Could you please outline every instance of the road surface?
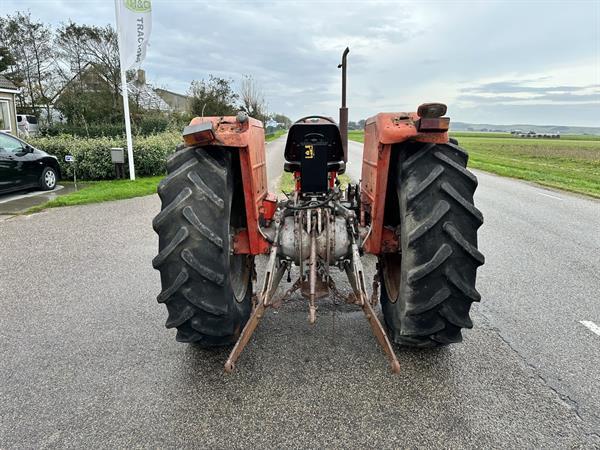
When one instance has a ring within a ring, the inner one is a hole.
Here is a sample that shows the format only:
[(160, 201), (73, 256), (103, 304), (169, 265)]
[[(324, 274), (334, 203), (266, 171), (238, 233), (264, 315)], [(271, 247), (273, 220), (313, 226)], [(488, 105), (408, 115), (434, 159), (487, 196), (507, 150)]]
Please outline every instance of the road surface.
[[(600, 283), (600, 201), (544, 188), (474, 170), (479, 179), (479, 187), (476, 193), (476, 205), (484, 212), (485, 222), (480, 232), (480, 248), (486, 256), (486, 263), (479, 271), (478, 288), (484, 299), (477, 309), (511, 347), (561, 399), (573, 406), (577, 413), (592, 420), (600, 430)], [(361, 178), (362, 143), (349, 141), (347, 173), (354, 182)], [(279, 150), (277, 141), (270, 150)]]
[[(0, 274), (0, 448), (77, 447), (199, 447), (212, 448), (271, 447), (598, 448), (600, 444), (600, 337), (580, 320), (600, 325), (599, 202), (481, 173), (477, 201), (487, 220), (480, 232), (480, 247), (486, 255), (486, 265), (479, 270), (478, 287), (484, 299), (473, 310), (474, 328), (466, 332), (464, 343), (444, 349), (423, 351), (396, 349), (403, 369), (399, 376), (392, 376), (361, 312), (353, 307), (321, 303), (316, 326), (308, 326), (306, 304), (298, 299), (268, 313), (231, 376), (222, 373), (227, 350), (207, 351), (174, 342), (174, 331), (163, 329), (167, 311), (154, 299), (160, 289), (158, 273), (150, 267), (158, 245), (150, 222), (160, 208), (157, 196), (80, 207), (60, 208), (1, 221)], [(366, 272), (373, 272), (374, 258), (366, 258)]]

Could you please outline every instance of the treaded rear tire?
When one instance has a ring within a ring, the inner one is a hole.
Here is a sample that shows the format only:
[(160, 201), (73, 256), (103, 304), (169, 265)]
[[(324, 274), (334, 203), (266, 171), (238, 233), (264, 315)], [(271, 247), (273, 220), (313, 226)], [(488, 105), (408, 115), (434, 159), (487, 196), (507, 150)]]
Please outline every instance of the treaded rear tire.
[(230, 254), (232, 222), (241, 219), (243, 215), (239, 201), (233, 201), (234, 191), (234, 163), (230, 149), (218, 147), (188, 147), (178, 149), (167, 161), (167, 175), (158, 185), (158, 193), (162, 202), (161, 212), (153, 219), (153, 227), (159, 236), (159, 253), (153, 260), (153, 267), (161, 273), (162, 290), (156, 299), (161, 303), (165, 303), (168, 311), (167, 328), (177, 328), (177, 341), (198, 344), (208, 347), (233, 344), (247, 320), (251, 310), (252, 287), (251, 283), (252, 263), (251, 257)]
[[(480, 300), (480, 295), (475, 288), (476, 269), (484, 263), (484, 256), (477, 250), (477, 231), (483, 222), (483, 215), (473, 204), (473, 195), (477, 186), (477, 178), (466, 169), (468, 154), (453, 142), (438, 144), (409, 142), (399, 146), (396, 173), (389, 176), (396, 176), (396, 193), (399, 206), (401, 257), (392, 255), (380, 257), (381, 300), (385, 321), (394, 342), (402, 345), (424, 347), (436, 347), (462, 341), (462, 328), (473, 328), (469, 313), (472, 302)], [(398, 292), (398, 298), (390, 298), (390, 292)]]

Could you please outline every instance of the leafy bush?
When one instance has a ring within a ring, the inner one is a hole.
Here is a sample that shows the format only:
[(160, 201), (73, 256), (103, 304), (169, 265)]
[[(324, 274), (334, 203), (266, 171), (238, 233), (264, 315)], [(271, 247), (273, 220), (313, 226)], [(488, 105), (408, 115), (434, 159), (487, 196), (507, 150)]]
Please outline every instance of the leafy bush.
[[(89, 180), (109, 179), (114, 178), (114, 167), (111, 161), (110, 148), (115, 147), (127, 148), (125, 139), (110, 137), (84, 138), (67, 135), (59, 135), (61, 136), (32, 138), (27, 140), (30, 144), (55, 156), (59, 159), (63, 178), (73, 178), (73, 165), (64, 161), (66, 155), (75, 156), (78, 178)], [(171, 131), (145, 137), (133, 137), (134, 158), (137, 176), (148, 176), (161, 175), (166, 172), (166, 160), (168, 155), (175, 151), (176, 146), (182, 141), (180, 132)]]
[(170, 124), (169, 118), (162, 114), (160, 115), (151, 115), (143, 116), (138, 120), (133, 123), (133, 128), (135, 133), (143, 136), (147, 136), (153, 134), (161, 133), (166, 131)]
[(54, 136), (67, 135), (90, 138), (105, 137), (120, 137), (124, 136), (124, 124), (91, 124), (87, 126), (57, 123), (49, 127), (42, 128), (41, 131), (42, 136)]

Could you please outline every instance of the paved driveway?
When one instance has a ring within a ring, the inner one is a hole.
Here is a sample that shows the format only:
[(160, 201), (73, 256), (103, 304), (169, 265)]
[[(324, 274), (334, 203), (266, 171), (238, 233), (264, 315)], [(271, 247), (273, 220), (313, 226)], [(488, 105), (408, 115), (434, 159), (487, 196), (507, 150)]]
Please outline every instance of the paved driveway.
[(74, 185), (72, 184), (59, 185), (52, 191), (27, 190), (4, 194), (0, 194), (0, 221), (7, 218), (7, 216), (21, 213), (34, 206), (42, 204), (54, 199), (59, 196), (67, 194), (75, 190)]

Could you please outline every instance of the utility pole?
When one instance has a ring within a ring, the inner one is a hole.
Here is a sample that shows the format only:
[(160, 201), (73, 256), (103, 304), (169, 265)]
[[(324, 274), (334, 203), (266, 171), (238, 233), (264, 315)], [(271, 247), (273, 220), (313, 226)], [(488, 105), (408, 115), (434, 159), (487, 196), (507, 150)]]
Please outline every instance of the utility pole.
[(121, 34), (119, 7), (119, 0), (115, 0), (115, 10), (116, 14), (118, 43), (121, 81), (121, 86), (126, 135), (127, 148), (129, 171), (130, 180), (135, 180), (135, 172), (132, 141), (130, 115), (128, 97), (128, 92), (126, 76), (126, 71), (124, 65), (122, 56), (123, 54), (123, 46)]

